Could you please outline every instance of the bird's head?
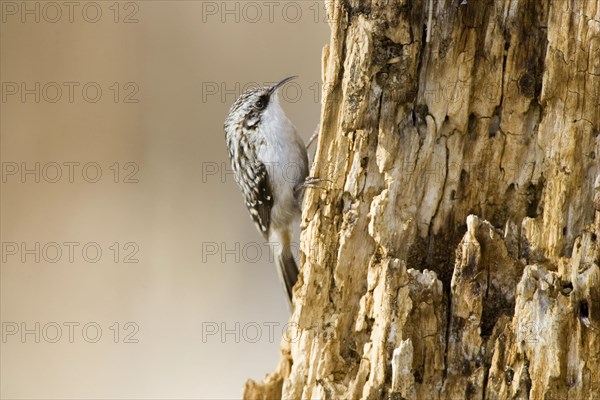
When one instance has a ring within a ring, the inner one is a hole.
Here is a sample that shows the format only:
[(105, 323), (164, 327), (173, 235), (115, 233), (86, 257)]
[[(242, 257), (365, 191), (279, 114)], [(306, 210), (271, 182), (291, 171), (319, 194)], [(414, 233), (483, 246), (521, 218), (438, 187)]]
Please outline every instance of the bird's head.
[(291, 76), (281, 80), (270, 86), (259, 88), (254, 88), (247, 90), (239, 96), (230, 109), (228, 117), (225, 123), (225, 129), (233, 123), (242, 125), (247, 129), (254, 129), (260, 124), (262, 116), (271, 108), (279, 107), (278, 103), (277, 94), (278, 89), (288, 82), (297, 77)]

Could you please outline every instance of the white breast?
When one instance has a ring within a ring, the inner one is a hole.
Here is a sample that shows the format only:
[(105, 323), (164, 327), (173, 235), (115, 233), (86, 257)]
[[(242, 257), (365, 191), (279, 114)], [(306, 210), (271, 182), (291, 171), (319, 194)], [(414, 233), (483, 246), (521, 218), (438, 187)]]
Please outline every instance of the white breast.
[(287, 117), (280, 105), (276, 94), (274, 95), (261, 118), (260, 128), (264, 134), (265, 143), (257, 149), (257, 156), (267, 167), (275, 203), (271, 215), (271, 220), (273, 224), (288, 223), (295, 214), (299, 214), (299, 207), (294, 196), (294, 188), (305, 181), (308, 170), (305, 146), (292, 123)]

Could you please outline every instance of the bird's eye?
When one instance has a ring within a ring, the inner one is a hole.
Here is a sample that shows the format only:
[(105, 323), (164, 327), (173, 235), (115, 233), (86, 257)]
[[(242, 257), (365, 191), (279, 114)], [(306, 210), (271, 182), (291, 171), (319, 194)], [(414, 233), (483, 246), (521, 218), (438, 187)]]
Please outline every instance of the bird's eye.
[(255, 107), (260, 110), (264, 109), (266, 107), (267, 103), (267, 99), (264, 98), (264, 96), (261, 96), (255, 103)]

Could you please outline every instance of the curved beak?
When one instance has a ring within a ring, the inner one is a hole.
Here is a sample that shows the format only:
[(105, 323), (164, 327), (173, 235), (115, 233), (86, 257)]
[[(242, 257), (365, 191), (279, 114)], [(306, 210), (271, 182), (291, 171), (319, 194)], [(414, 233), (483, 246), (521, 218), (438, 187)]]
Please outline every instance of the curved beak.
[(275, 91), (286, 83), (298, 77), (296, 76), (291, 76), (283, 79), (273, 85), (269, 88), (269, 94), (271, 94), (275, 92)]

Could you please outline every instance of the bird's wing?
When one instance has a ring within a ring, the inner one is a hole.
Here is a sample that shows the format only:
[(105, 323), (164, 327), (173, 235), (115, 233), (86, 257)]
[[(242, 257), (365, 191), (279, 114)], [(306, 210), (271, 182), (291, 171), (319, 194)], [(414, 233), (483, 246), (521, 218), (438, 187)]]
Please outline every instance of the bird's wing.
[(247, 207), (255, 224), (264, 237), (268, 237), (270, 225), (270, 214), (273, 203), (273, 196), (267, 169), (265, 165), (259, 161), (255, 161), (250, 167), (251, 170), (249, 176), (254, 178), (254, 182), (247, 186), (244, 191)]
[(230, 129), (226, 128), (226, 139), (235, 179), (243, 194), (246, 205), (258, 229), (265, 238), (268, 238), (270, 226), (270, 214), (273, 203), (273, 195), (267, 168), (265, 164), (258, 159), (255, 146), (249, 141), (246, 135), (241, 135), (234, 129)]

